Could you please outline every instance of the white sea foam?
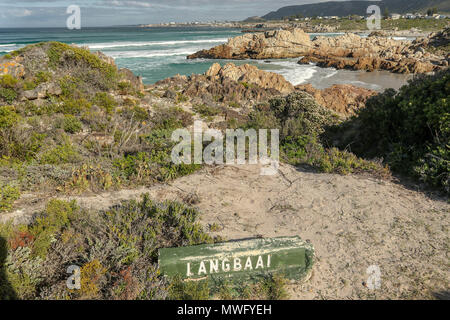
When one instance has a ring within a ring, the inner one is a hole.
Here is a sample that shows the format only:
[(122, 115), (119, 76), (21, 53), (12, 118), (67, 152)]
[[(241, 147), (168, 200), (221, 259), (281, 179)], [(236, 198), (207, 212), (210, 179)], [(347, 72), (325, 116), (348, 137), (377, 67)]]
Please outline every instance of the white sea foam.
[(114, 58), (151, 58), (159, 57), (182, 56), (186, 56), (192, 54), (196, 52), (196, 50), (188, 50), (187, 48), (183, 48), (179, 50), (148, 50), (126, 51), (122, 51), (108, 52), (108, 55)]
[(120, 47), (131, 47), (154, 46), (170, 46), (184, 44), (219, 43), (223, 43), (228, 41), (228, 38), (221, 38), (219, 39), (209, 39), (187, 40), (161, 41), (132, 42), (123, 42), (103, 43), (85, 44), (91, 49), (119, 48)]
[(401, 41), (408, 40), (408, 39), (407, 37), (403, 37), (395, 36), (390, 38), (397, 41)]
[(3, 52), (10, 52), (18, 49), (24, 46), (25, 45), (18, 45), (14, 43), (10, 43), (12, 44), (0, 44), (0, 51)]
[(267, 71), (275, 72), (282, 75), (290, 82), (294, 85), (302, 84), (306, 82), (313, 77), (316, 72), (317, 74), (317, 67), (313, 65), (301, 65), (297, 63), (297, 60), (280, 61), (276, 60), (271, 62), (271, 65), (278, 67)]

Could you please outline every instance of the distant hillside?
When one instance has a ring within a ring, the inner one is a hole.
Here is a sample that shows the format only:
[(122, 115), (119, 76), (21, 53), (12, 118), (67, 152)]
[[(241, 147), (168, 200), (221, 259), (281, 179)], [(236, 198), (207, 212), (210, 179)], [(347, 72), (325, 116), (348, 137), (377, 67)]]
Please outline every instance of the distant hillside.
[(283, 7), (277, 11), (272, 12), (262, 17), (267, 20), (274, 20), (281, 19), (285, 17), (300, 14), (306, 17), (319, 16), (343, 16), (355, 14), (360, 15), (366, 15), (366, 11), (369, 5), (379, 5), (383, 12), (386, 6), (391, 13), (404, 13), (420, 11), (425, 12), (428, 8), (432, 8), (436, 7), (440, 12), (450, 12), (450, 0), (384, 0), (382, 1), (347, 1), (341, 2), (333, 1), (313, 4), (309, 4)]

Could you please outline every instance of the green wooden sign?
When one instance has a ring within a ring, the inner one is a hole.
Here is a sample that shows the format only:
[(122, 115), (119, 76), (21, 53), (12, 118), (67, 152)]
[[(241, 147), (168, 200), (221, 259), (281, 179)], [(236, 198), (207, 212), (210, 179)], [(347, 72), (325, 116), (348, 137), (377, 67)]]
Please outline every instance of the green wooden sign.
[(256, 239), (229, 242), (217, 244), (208, 244), (188, 247), (166, 248), (159, 250), (159, 266), (163, 274), (167, 276), (179, 276), (183, 279), (192, 280), (199, 280), (209, 278), (230, 278), (234, 279), (247, 278), (254, 278), (271, 273), (281, 274), (289, 279), (301, 279), (309, 276), (314, 260), (314, 250), (311, 244), (302, 240), (298, 237), (282, 237), (278, 238)]

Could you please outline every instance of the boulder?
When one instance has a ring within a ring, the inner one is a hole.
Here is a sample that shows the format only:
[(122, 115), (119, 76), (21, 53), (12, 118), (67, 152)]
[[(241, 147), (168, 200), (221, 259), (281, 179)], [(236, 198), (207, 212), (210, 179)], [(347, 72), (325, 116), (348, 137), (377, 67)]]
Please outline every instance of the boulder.
[(263, 71), (254, 66), (246, 64), (238, 66), (232, 63), (226, 64), (223, 68), (220, 64), (215, 63), (202, 75), (192, 75), (188, 77), (179, 75), (166, 79), (157, 82), (151, 87), (165, 90), (164, 97), (172, 99), (176, 99), (176, 92), (169, 88), (180, 87), (184, 96), (191, 98), (192, 103), (212, 105), (223, 103), (229, 103), (236, 102), (243, 106), (252, 105), (256, 102), (266, 101), (274, 96), (286, 94), (296, 91), (291, 83), (285, 80), (283, 76), (270, 72)]
[(369, 97), (377, 94), (377, 92), (375, 91), (351, 85), (333, 85), (332, 87), (324, 89), (316, 89), (310, 83), (305, 85), (301, 85), (295, 86), (296, 90), (304, 91), (312, 95), (319, 104), (327, 108), (346, 116), (353, 115), (359, 109), (365, 107), (365, 103)]
[(188, 59), (202, 58), (219, 59), (260, 59), (283, 58), (293, 58), (302, 56), (311, 46), (310, 36), (300, 29), (294, 29), (292, 30), (275, 30), (262, 33), (250, 33), (230, 39), (227, 43), (208, 50), (203, 50), (189, 56)]
[(53, 83), (43, 83), (38, 85), (35, 89), (23, 91), (21, 100), (31, 100), (42, 99), (46, 98), (50, 96), (57, 96), (62, 94), (62, 90), (60, 86), (58, 84), (51, 82)]
[[(303, 58), (299, 60), (300, 64), (314, 63), (321, 67), (333, 67), (339, 69), (346, 69), (372, 71), (377, 70), (386, 70), (398, 73), (426, 73), (436, 71), (445, 67), (444, 57), (427, 52), (425, 48), (437, 35), (424, 39), (413, 42), (405, 41), (399, 41), (387, 38), (378, 32), (373, 32), (369, 37), (364, 38), (352, 33), (348, 33), (344, 35), (336, 37), (328, 37), (320, 36), (315, 38), (313, 42), (313, 49), (306, 53)], [(442, 38), (441, 33), (438, 37)], [(441, 39), (439, 43), (443, 42)]]
[[(349, 33), (336, 37), (316, 36), (312, 42), (309, 36), (300, 28), (295, 28), (291, 30), (275, 30), (262, 33), (250, 33), (230, 39), (227, 43), (208, 50), (203, 50), (189, 56), (188, 59), (202, 58), (217, 59), (269, 59), (302, 57), (299, 63), (315, 63), (322, 67), (334, 67), (338, 69), (346, 69), (371, 71), (382, 69), (400, 73), (424, 73), (440, 70), (448, 66), (448, 62), (443, 54), (438, 50), (427, 50), (428, 47), (439, 48), (447, 48), (449, 41), (449, 29), (431, 35), (426, 38), (413, 41), (400, 41), (392, 39), (383, 32), (373, 32), (367, 37), (362, 37), (354, 33)], [(211, 72), (218, 72), (217, 65)]]
[(16, 78), (19, 78), (23, 76), (25, 72), (25, 68), (22, 64), (18, 62), (18, 59), (11, 60), (3, 58), (2, 60), (0, 57), (0, 76), (8, 74)]
[(286, 80), (283, 76), (275, 73), (263, 71), (254, 66), (247, 64), (237, 66), (231, 62), (220, 68), (219, 64), (214, 64), (206, 73), (206, 75), (213, 78), (218, 77), (222, 79), (227, 78), (245, 85), (256, 85), (265, 89), (275, 89), (281, 93), (286, 94), (293, 92), (294, 88), (291, 83)]

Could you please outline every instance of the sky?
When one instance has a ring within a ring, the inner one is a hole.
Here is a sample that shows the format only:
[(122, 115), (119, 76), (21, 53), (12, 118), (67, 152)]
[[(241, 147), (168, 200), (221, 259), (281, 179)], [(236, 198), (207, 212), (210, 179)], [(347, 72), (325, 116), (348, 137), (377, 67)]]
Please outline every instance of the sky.
[(45, 1), (27, 0), (0, 0), (0, 28), (37, 27), (66, 27), (66, 20), (71, 15), (65, 12), (70, 5), (78, 5), (81, 10), (81, 27), (146, 24), (168, 22), (173, 22), (241, 20), (251, 16), (260, 16), (288, 5), (324, 2), (328, 0), (49, 0)]

